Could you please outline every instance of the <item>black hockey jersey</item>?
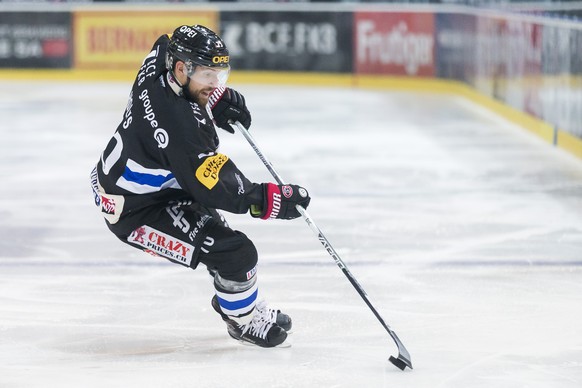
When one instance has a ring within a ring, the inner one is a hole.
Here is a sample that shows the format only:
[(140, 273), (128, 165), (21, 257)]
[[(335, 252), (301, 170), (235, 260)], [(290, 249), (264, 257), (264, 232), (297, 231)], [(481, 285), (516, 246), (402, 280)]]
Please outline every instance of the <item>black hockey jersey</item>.
[(171, 200), (192, 200), (206, 207), (220, 209), (234, 213), (246, 213), (251, 204), (262, 205), (263, 193), (261, 185), (249, 181), (228, 156), (218, 152), (219, 141), (210, 111), (178, 95), (171, 87), (169, 81), (171, 77), (165, 67), (165, 52), (170, 38), (164, 35), (158, 39), (142, 64), (132, 88), (123, 117), (116, 131), (104, 150), (92, 176), (95, 199), (106, 219), (113, 224), (126, 214), (135, 210)]

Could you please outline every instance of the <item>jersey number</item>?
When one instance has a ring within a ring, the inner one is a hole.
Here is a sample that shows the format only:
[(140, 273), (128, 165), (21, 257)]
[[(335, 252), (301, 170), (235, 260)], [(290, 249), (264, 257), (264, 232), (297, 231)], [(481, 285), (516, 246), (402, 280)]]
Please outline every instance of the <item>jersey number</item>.
[(108, 156), (104, 158), (104, 152), (101, 156), (102, 168), (104, 175), (108, 175), (111, 169), (120, 158), (122, 153), (123, 146), (123, 142), (120, 134), (117, 131), (112, 138), (116, 140), (116, 145)]

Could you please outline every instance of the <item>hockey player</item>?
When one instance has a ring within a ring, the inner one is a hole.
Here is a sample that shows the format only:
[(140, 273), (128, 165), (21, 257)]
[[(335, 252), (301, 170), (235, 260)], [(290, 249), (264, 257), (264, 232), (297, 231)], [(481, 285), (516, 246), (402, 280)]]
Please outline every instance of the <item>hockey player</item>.
[(110, 230), (122, 241), (134, 247), (194, 269), (202, 262), (214, 277), (215, 294), (210, 303), (226, 323), (230, 337), (264, 347), (283, 345), (291, 325), (289, 316), (258, 301), (257, 252), (253, 243), (242, 232), (231, 229), (217, 209), (240, 214), (249, 212), (252, 217), (264, 219), (292, 219), (300, 216), (295, 205), (308, 206), (310, 198), (305, 188), (293, 184), (283, 186), (270, 183), (254, 183), (248, 180), (229, 157), (218, 151), (219, 141), (215, 126), (232, 133), (229, 123), (238, 121), (248, 129), (252, 118), (240, 93), (225, 86), (230, 70), (228, 51), (220, 37), (206, 27), (182, 25), (170, 36), (161, 36), (144, 60), (135, 80), (120, 124), (102, 154), (91, 176), (95, 199)]

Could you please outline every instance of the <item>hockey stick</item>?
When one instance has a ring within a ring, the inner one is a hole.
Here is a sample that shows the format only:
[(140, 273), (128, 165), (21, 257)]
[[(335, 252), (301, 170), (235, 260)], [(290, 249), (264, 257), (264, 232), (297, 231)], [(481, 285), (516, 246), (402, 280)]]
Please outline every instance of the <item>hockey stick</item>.
[[(409, 353), (394, 331), (389, 326), (380, 315), (369, 299), (366, 293), (349, 270), (343, 261), (305, 209), (297, 204), (297, 209), (311, 229), (317, 235), (320, 242), (356, 290), (381, 324), (393, 339), (397, 346), (399, 354), (397, 358), (390, 356), (389, 361), (402, 370), (408, 366), (412, 370), (411, 358)], [(250, 132), (238, 121), (231, 125), (234, 129), (238, 129), (244, 136), (273, 177), (279, 185), (285, 185), (284, 181), (258, 147)]]

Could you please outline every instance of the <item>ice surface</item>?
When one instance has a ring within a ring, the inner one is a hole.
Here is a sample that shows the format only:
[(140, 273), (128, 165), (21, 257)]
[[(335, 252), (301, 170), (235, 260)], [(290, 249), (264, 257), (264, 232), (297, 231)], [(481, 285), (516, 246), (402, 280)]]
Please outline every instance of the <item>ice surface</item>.
[[(231, 226), (246, 232), (260, 251), (260, 286), (264, 297), (294, 317), (291, 349), (257, 349), (230, 340), (222, 322), (210, 307), (212, 288), (205, 270), (191, 271), (127, 247), (109, 233), (94, 206), (88, 180), (89, 173), (123, 114), (130, 85), (115, 83), (4, 83), (0, 84), (1, 143), (0, 150), (0, 388), (73, 387), (251, 387), (578, 388), (582, 386), (582, 162), (461, 98), (441, 95), (344, 89), (239, 85), (253, 113), (252, 132), (261, 148), (285, 180), (307, 186), (313, 198), (309, 211), (410, 353), (415, 370), (402, 372), (387, 361), (397, 351), (391, 339), (302, 220), (266, 222), (239, 215), (228, 215)], [(253, 181), (270, 180), (268, 173), (241, 135), (221, 134), (222, 148)]]

